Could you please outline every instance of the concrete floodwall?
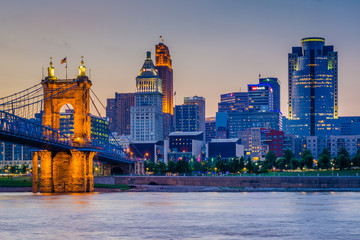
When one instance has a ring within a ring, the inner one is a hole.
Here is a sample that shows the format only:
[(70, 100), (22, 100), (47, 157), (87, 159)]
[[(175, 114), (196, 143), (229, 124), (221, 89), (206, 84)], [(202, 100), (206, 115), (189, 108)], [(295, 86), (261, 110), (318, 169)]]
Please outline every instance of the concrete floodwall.
[[(217, 177), (197, 176), (190, 177), (184, 176), (113, 176), (109, 182), (114, 181), (114, 184), (145, 185), (151, 184), (166, 185), (200, 186), (227, 187), (263, 188), (360, 188), (360, 177), (300, 177), (254, 177), (247, 176), (237, 177), (225, 177), (215, 176)], [(94, 183), (108, 182), (104, 180), (99, 181), (97, 177)]]
[(94, 179), (94, 183), (97, 184), (109, 184), (114, 185), (115, 183), (115, 177), (113, 176), (108, 176), (104, 177), (95, 177)]

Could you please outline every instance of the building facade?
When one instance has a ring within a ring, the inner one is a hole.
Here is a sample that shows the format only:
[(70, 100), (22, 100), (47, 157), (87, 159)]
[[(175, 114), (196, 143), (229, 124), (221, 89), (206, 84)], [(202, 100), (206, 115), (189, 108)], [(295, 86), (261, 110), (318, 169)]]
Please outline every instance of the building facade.
[(221, 94), (220, 99), (220, 103), (218, 103), (218, 112), (243, 112), (248, 110), (249, 105), (248, 92), (233, 92), (231, 93)]
[(276, 111), (281, 112), (281, 104), (280, 100), (281, 94), (280, 90), (281, 90), (280, 86), (280, 82), (277, 78), (271, 77), (267, 77), (269, 78), (259, 78), (259, 84), (268, 84), (272, 87), (273, 91), (273, 111)]
[[(327, 121), (338, 118), (338, 58), (333, 46), (325, 46), (325, 38), (312, 37), (314, 38), (302, 38), (300, 47), (293, 47), (292, 52), (288, 54), (288, 64), (289, 90), (288, 94), (289, 102), (288, 114), (289, 118), (292, 122), (294, 132), (289, 133), (300, 136), (328, 136), (333, 134), (334, 127), (328, 126)], [(300, 131), (296, 130), (303, 129)]]
[(195, 104), (191, 104), (187, 105), (179, 105), (175, 106), (175, 117), (174, 115), (175, 122), (175, 131), (178, 132), (192, 132), (201, 131), (200, 128), (200, 117), (199, 106)]
[(173, 74), (172, 63), (169, 48), (162, 42), (155, 46), (155, 65), (159, 75), (162, 81), (163, 105), (162, 105), (164, 125), (164, 137), (165, 139), (172, 130), (173, 132), (173, 113), (174, 115), (173, 108)]
[(197, 105), (199, 110), (199, 131), (200, 131), (204, 132), (204, 136), (205, 136), (205, 98), (197, 96), (192, 96), (194, 97), (185, 97), (184, 100), (184, 105)]
[(210, 143), (211, 139), (216, 139), (216, 117), (207, 117), (205, 121), (205, 125), (206, 131), (205, 130), (206, 135), (205, 136), (205, 141)]
[(130, 135), (130, 108), (135, 105), (135, 97), (134, 93), (115, 93), (115, 98), (107, 99), (106, 115), (109, 120), (109, 127), (111, 132), (116, 132), (121, 135), (123, 134)]
[(131, 136), (134, 141), (154, 141), (163, 140), (163, 106), (162, 81), (151, 59), (151, 52), (147, 52), (147, 57), (136, 79), (135, 106), (131, 107)]
[(249, 111), (254, 112), (268, 112), (273, 111), (273, 90), (270, 84), (249, 84), (248, 87), (249, 108)]

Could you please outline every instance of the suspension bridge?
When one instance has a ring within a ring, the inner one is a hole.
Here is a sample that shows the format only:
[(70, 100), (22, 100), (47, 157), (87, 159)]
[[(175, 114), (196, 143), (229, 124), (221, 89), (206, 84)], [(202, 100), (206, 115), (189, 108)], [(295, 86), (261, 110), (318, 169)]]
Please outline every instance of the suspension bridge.
[[(33, 191), (37, 193), (38, 177), (38, 164), (39, 158), (41, 167), (40, 182), (40, 192), (93, 192), (93, 160), (103, 163), (105, 173), (110, 174), (112, 170), (126, 174), (132, 173), (137, 174), (143, 174), (143, 161), (131, 158), (117, 142), (113, 135), (109, 132), (107, 142), (91, 138), (91, 127), (90, 104), (94, 107), (101, 118), (101, 115), (95, 103), (96, 99), (103, 108), (104, 106), (91, 88), (92, 82), (85, 73), (85, 67), (82, 60), (79, 69), (79, 75), (73, 79), (56, 79), (51, 60), (48, 69), (48, 75), (39, 83), (31, 87), (0, 99), (0, 139), (2, 140), (30, 146), (34, 149), (33, 154)], [(60, 126), (60, 110), (70, 105), (73, 107), (73, 126)], [(61, 129), (73, 127), (73, 134), (64, 134)]]

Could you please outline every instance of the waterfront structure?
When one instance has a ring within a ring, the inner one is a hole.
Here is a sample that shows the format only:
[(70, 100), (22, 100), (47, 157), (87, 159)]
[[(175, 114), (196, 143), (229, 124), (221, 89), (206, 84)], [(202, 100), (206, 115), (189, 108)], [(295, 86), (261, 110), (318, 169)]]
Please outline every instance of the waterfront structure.
[(187, 105), (179, 105), (175, 106), (175, 113), (174, 117), (175, 121), (175, 131), (184, 132), (193, 132), (200, 131), (200, 117), (199, 106), (195, 104), (189, 104)]
[(270, 84), (248, 84), (248, 91), (249, 107), (249, 111), (254, 112), (268, 112), (273, 111), (273, 90)]
[(184, 105), (192, 105), (194, 104), (198, 106), (199, 112), (199, 131), (200, 131), (204, 132), (204, 136), (205, 138), (205, 98), (197, 96), (192, 96), (194, 97), (184, 97)]
[(333, 124), (329, 120), (338, 118), (338, 58), (333, 46), (329, 46), (325, 45), (325, 39), (317, 37), (302, 38), (300, 47), (293, 47), (292, 52), (288, 54), (288, 64), (289, 90), (288, 94), (289, 104), (288, 112), (289, 120), (292, 121), (290, 125), (294, 126), (289, 133), (300, 136), (328, 136), (333, 134), (336, 130)]
[(162, 81), (163, 105), (162, 105), (164, 125), (164, 138), (167, 138), (168, 134), (173, 130), (173, 99), (174, 92), (173, 91), (173, 74), (172, 63), (169, 48), (162, 42), (155, 46), (155, 66)]
[[(72, 105), (74, 109), (73, 118), (74, 116), (74, 127), (73, 143), (75, 146), (82, 147), (88, 146), (91, 142), (91, 119), (89, 113), (90, 101), (90, 88), (92, 84), (88, 77), (86, 76), (84, 63), (82, 60), (79, 69), (79, 74), (76, 79), (58, 80), (54, 75), (54, 69), (51, 61), (48, 70), (48, 76), (41, 82), (43, 87), (44, 95), (44, 104), (42, 118), (42, 125), (59, 130), (60, 128), (60, 109), (64, 106), (64, 102)], [(67, 151), (46, 150), (33, 152), (33, 174), (35, 187), (37, 192), (37, 176), (38, 156), (41, 160), (40, 192), (89, 192), (93, 191), (93, 181), (92, 162), (96, 152), (89, 150), (74, 150)], [(68, 91), (64, 91), (64, 86), (72, 87)]]
[(206, 142), (210, 142), (211, 140), (216, 138), (216, 117), (207, 117), (205, 120), (205, 140)]
[(193, 157), (200, 158), (205, 155), (205, 150), (206, 150), (203, 132), (173, 132), (169, 134), (169, 140), (165, 140), (164, 147), (164, 156), (165, 162), (172, 161), (176, 161), (183, 158), (189, 159)]
[(147, 52), (147, 57), (136, 79), (135, 106), (131, 107), (131, 136), (134, 141), (157, 141), (163, 139), (163, 112), (162, 110), (163, 106), (162, 81), (155, 67), (151, 58), (151, 52)]
[(109, 127), (111, 132), (116, 132), (121, 135), (123, 134), (130, 135), (130, 108), (135, 105), (135, 97), (134, 93), (119, 93), (115, 92), (115, 98), (111, 98), (107, 99), (106, 115), (109, 120)]
[(259, 78), (259, 84), (268, 84), (272, 87), (273, 93), (273, 111), (276, 111), (281, 112), (281, 108), (280, 99), (281, 95), (280, 94), (280, 80), (279, 82), (278, 78), (270, 77), (266, 77), (268, 78)]
[(208, 158), (216, 158), (220, 156), (223, 159), (235, 158), (239, 158), (244, 156), (244, 147), (242, 144), (241, 139), (235, 139), (237, 138), (233, 139), (211, 139), (211, 140), (207, 145), (207, 149), (206, 153)]
[(222, 94), (220, 96), (220, 101), (218, 104), (218, 112), (243, 112), (248, 110), (249, 105), (248, 92), (234, 92), (230, 93)]

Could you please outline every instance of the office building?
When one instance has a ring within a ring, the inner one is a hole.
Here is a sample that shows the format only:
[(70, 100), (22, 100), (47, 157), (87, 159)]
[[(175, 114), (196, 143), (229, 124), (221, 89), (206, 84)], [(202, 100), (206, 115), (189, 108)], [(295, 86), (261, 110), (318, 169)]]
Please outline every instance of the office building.
[(109, 127), (111, 132), (116, 132), (121, 135), (123, 134), (130, 135), (130, 108), (135, 105), (135, 97), (134, 93), (115, 93), (115, 98), (107, 99), (106, 115), (109, 120)]
[(204, 136), (205, 138), (205, 98), (197, 96), (192, 96), (194, 97), (185, 97), (184, 100), (184, 105), (192, 105), (194, 104), (198, 106), (199, 112), (199, 131), (200, 131), (204, 132)]
[(162, 81), (155, 67), (151, 58), (151, 52), (147, 52), (147, 57), (136, 79), (135, 106), (131, 107), (131, 136), (134, 141), (154, 141), (163, 140), (163, 113), (162, 109), (163, 105), (162, 96), (163, 98), (162, 89)]
[(173, 132), (169, 134), (169, 140), (165, 140), (164, 147), (164, 156), (165, 162), (172, 161), (176, 161), (184, 158), (188, 160), (194, 157), (197, 159), (205, 156), (206, 147), (205, 145), (204, 136), (203, 132)]
[[(102, 118), (94, 115), (90, 115), (91, 121), (91, 139), (92, 143), (96, 145), (97, 144), (104, 145), (108, 143), (109, 141), (109, 122), (107, 118)], [(73, 137), (74, 135), (74, 120), (73, 109), (66, 109), (65, 112), (61, 112), (60, 115), (60, 133), (67, 136), (68, 137)]]
[(268, 112), (273, 111), (273, 90), (270, 84), (249, 84), (248, 87), (249, 110), (249, 111), (254, 112)]
[[(326, 126), (329, 119), (338, 119), (338, 63), (337, 52), (334, 51), (334, 47), (325, 45), (325, 38), (311, 37), (313, 38), (303, 38), (301, 41), (301, 46), (292, 48), (292, 52), (288, 54), (288, 72), (289, 90), (288, 94), (289, 104), (288, 112), (289, 120), (294, 121), (290, 124), (295, 126), (294, 131), (289, 133), (300, 136), (327, 136), (332, 135), (335, 129), (331, 126)], [(303, 131), (296, 131), (301, 128)]]
[(216, 139), (216, 117), (207, 117), (205, 120), (205, 126), (206, 130), (205, 131), (206, 135), (205, 136), (205, 141), (210, 143), (211, 139)]
[(218, 103), (218, 112), (243, 112), (248, 110), (249, 102), (248, 96), (248, 92), (235, 92), (231, 93), (221, 94), (220, 99), (220, 103)]
[[(280, 112), (245, 112), (241, 113), (228, 113), (228, 127), (227, 125), (228, 132), (228, 138), (240, 138), (239, 134), (249, 128), (269, 128), (275, 130), (282, 130), (281, 125), (282, 127), (282, 120)], [(218, 120), (218, 114), (217, 117)]]
[(173, 132), (172, 126), (173, 128), (173, 113), (174, 115), (173, 108), (173, 74), (172, 63), (169, 48), (162, 42), (155, 46), (155, 64), (158, 74), (162, 81), (163, 105), (162, 105), (164, 125), (164, 137), (165, 139), (172, 130)]
[(207, 149), (206, 153), (208, 158), (216, 158), (220, 156), (223, 159), (235, 158), (239, 158), (244, 156), (244, 147), (241, 143), (241, 139), (235, 139), (212, 139), (207, 145)]
[(14, 143), (6, 141), (0, 141), (0, 167), (9, 166), (15, 165), (20, 166), (24, 164), (31, 166), (32, 164), (32, 155), (30, 151), (31, 147)]
[(199, 106), (195, 104), (190, 104), (186, 105), (179, 105), (175, 106), (175, 113), (174, 117), (175, 121), (175, 131), (178, 132), (194, 132), (201, 131), (200, 128), (200, 117)]
[(269, 78), (259, 78), (259, 84), (268, 84), (272, 87), (273, 93), (273, 111), (276, 111), (281, 112), (281, 108), (280, 99), (281, 95), (280, 94), (280, 82), (277, 78), (271, 77), (267, 77)]

